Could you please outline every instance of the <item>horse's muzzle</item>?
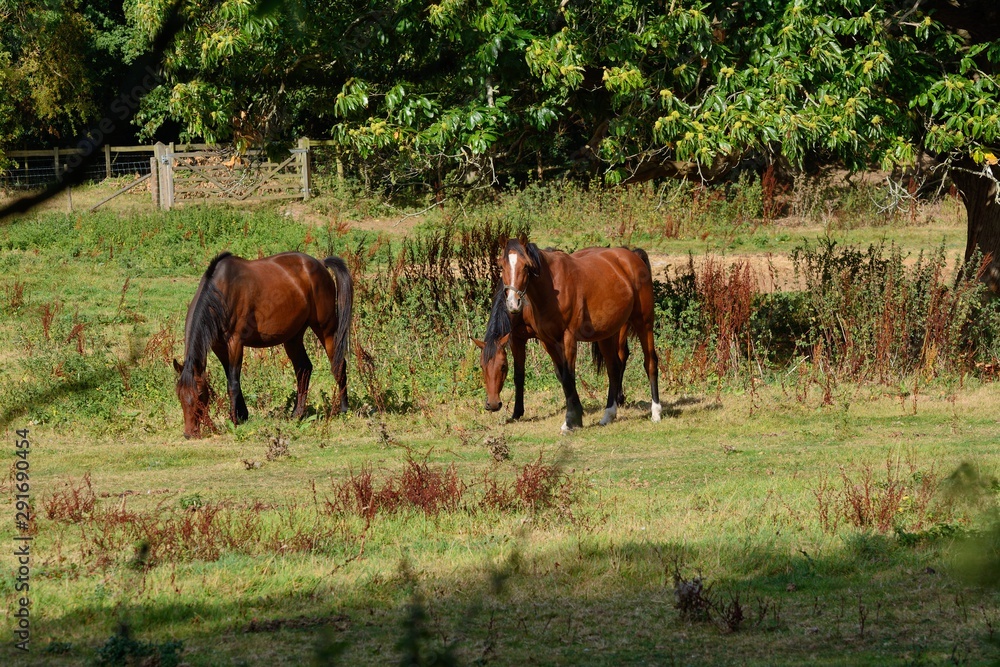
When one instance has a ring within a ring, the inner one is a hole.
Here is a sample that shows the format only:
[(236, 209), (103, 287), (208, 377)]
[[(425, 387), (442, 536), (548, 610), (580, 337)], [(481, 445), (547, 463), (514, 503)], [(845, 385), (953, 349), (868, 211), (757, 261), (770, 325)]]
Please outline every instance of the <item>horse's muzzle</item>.
[(525, 298), (525, 290), (518, 290), (512, 286), (508, 285), (504, 286), (506, 293), (506, 303), (507, 309), (510, 314), (519, 314), (523, 309)]
[(485, 409), (491, 412), (495, 412), (500, 410), (502, 406), (502, 401), (498, 401), (492, 405), (488, 399), (485, 404)]

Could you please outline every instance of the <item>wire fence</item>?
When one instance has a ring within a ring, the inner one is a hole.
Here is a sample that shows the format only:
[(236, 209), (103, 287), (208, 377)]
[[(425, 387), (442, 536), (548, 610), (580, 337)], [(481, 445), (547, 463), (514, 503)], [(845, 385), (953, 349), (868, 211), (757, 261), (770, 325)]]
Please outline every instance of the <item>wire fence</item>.
[[(12, 190), (33, 190), (42, 188), (58, 180), (55, 161), (52, 156), (30, 156), (28, 157), (13, 157), (16, 166), (0, 173), (0, 188)], [(152, 147), (148, 152), (112, 152), (108, 162), (100, 161), (85, 168), (84, 173), (86, 179), (94, 182), (125, 176), (142, 176), (150, 173), (150, 159), (153, 155)], [(61, 174), (66, 168), (66, 161), (61, 159), (59, 168)]]

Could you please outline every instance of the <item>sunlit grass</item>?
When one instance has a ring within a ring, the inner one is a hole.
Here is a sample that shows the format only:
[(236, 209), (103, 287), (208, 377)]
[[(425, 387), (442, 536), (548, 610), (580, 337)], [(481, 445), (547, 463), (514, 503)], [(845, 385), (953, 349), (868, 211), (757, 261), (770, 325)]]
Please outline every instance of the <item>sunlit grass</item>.
[[(93, 664), (96, 650), (125, 623), (143, 641), (182, 640), (187, 664), (309, 664), (320, 645), (345, 642), (342, 664), (396, 664), (409, 606), (417, 592), (427, 615), (425, 650), (453, 648), (462, 664), (850, 664), (989, 662), (1000, 657), (992, 636), (1000, 613), (997, 592), (968, 585), (953, 561), (962, 534), (981, 528), (995, 488), (978, 504), (959, 504), (925, 517), (904, 505), (897, 526), (917, 536), (908, 541), (842, 520), (834, 531), (823, 529), (817, 491), (898, 460), (902, 474), (945, 478), (965, 461), (975, 465), (985, 480), (996, 476), (997, 388), (988, 376), (908, 376), (891, 385), (799, 374), (794, 367), (695, 382), (678, 379), (661, 384), (666, 419), (650, 423), (648, 388), (634, 357), (625, 380), (628, 403), (611, 426), (599, 428), (606, 382), (580, 359), (585, 428), (562, 437), (563, 398), (545, 353), (529, 344), (526, 419), (507, 424), (512, 391), (508, 385), (500, 414), (483, 413), (476, 348), (468, 340), (486, 313), (469, 313), (466, 326), (445, 330), (365, 320), (378, 334), (362, 339), (381, 360), (380, 378), (399, 400), (387, 414), (378, 413), (352, 364), (352, 413), (326, 420), (333, 384), (328, 368), (316, 362), (307, 421), (288, 419), (293, 373), (281, 350), (248, 353), (243, 382), (252, 419), (238, 428), (227, 423), (224, 408), (212, 412), (219, 432), (200, 441), (184, 441), (169, 359), (182, 355), (184, 311), (209, 258), (227, 247), (251, 256), (295, 247), (316, 255), (345, 250), (360, 239), (356, 231), (324, 237), (313, 222), (295, 223), (273, 208), (257, 212), (189, 209), (166, 214), (45, 215), (0, 227), (0, 289), (23, 280), (24, 304), (0, 303), (0, 404), (6, 429), (31, 428), (32, 493), (38, 518), (32, 575), (32, 652), (26, 656), (0, 645), (2, 664)], [(882, 225), (811, 221), (725, 228), (718, 212), (707, 235), (665, 239), (637, 226), (629, 238), (598, 228), (582, 233), (552, 215), (531, 220), (533, 238), (569, 247), (626, 242), (662, 253), (787, 253), (806, 236), (862, 245), (887, 237), (913, 255), (928, 247), (960, 252), (965, 232), (949, 209), (925, 222)], [(112, 554), (95, 549), (96, 522), (49, 519), (45, 504), (87, 475), (96, 496), (96, 510), (196, 521), (208, 504), (261, 527), (251, 540), (206, 556), (190, 545), (175, 556), (143, 563), (141, 544), (121, 543)], [(467, 507), (435, 514), (409, 509), (364, 516), (332, 514), (324, 508), (336, 485), (369, 466), (378, 481), (400, 475), (409, 457), (455, 471), (469, 485)], [(499, 510), (477, 507), (486, 475), (512, 484), (521, 468), (539, 459), (557, 467), (568, 491), (549, 507)], [(720, 602), (740, 594), (747, 616), (740, 631), (682, 620), (675, 606), (673, 575), (703, 576)], [(565, 214), (606, 215), (600, 201), (566, 203)], [(288, 455), (268, 460), (274, 438), (288, 440)], [(14, 517), (9, 481), (3, 479), (1, 507)], [(4, 600), (15, 599), (10, 573), (0, 579)], [(512, 458), (498, 461), (488, 444), (504, 443)], [(13, 524), (3, 521), (0, 540), (12, 543)], [(309, 532), (326, 536), (313, 548), (302, 547)], [(83, 354), (70, 333), (83, 322)], [(634, 204), (646, 216), (657, 204), (652, 200)], [(45, 336), (44, 306), (55, 311)]]

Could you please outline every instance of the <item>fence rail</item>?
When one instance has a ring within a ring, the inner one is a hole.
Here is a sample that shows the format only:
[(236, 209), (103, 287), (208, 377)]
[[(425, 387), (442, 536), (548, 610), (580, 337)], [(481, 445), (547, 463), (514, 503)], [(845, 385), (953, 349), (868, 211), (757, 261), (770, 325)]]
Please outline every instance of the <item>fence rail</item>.
[[(139, 177), (98, 204), (95, 208), (144, 183), (151, 193), (153, 203), (164, 210), (186, 202), (222, 200), (231, 201), (265, 201), (296, 198), (307, 199), (310, 195), (310, 140), (302, 138), (283, 161), (271, 162), (261, 151), (251, 150), (237, 155), (231, 148), (206, 144), (158, 144), (146, 146), (104, 146), (104, 164), (94, 163), (85, 168), (84, 176), (91, 181), (127, 176)], [(55, 148), (42, 150), (10, 150), (2, 154), (16, 162), (16, 166), (0, 174), (0, 189), (38, 189), (58, 180), (67, 167), (68, 159), (84, 153), (79, 148)]]

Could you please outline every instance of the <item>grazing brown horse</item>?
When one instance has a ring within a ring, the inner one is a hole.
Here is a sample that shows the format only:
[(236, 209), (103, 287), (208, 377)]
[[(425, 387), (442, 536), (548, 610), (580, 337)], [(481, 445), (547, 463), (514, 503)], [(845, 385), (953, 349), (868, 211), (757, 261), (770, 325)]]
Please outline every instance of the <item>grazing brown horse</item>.
[[(506, 307), (506, 290), (501, 288), (495, 296), (484, 340), (472, 339), (481, 351), (480, 360), (487, 396), (485, 407), (490, 412), (499, 411), (502, 407), (500, 395), (509, 372), (507, 349), (509, 346), (514, 365), (515, 398), (511, 420), (519, 420), (524, 415), (524, 373), (527, 341), (536, 338), (533, 330), (525, 324), (519, 314), (511, 317)], [(624, 375), (625, 365), (630, 353), (627, 341), (628, 329), (626, 325), (620, 333), (618, 354), (620, 375)], [(598, 371), (605, 365), (599, 343), (592, 342), (592, 356)], [(622, 385), (622, 378), (618, 377), (619, 392), (616, 401), (616, 405), (623, 405), (625, 401)], [(609, 384), (614, 381), (609, 375)], [(609, 373), (612, 367), (608, 366)]]
[(304, 415), (312, 366), (303, 343), (304, 332), (311, 328), (324, 346), (339, 388), (341, 412), (347, 410), (346, 354), (353, 307), (353, 281), (343, 259), (328, 256), (323, 262), (302, 253), (288, 252), (250, 262), (226, 252), (215, 257), (208, 266), (188, 310), (185, 325), (185, 357), (183, 365), (173, 361), (179, 375), (176, 388), (183, 412), (185, 437), (200, 437), (201, 426), (207, 419), (210, 389), (205, 377), (208, 351), (213, 351), (220, 361), (226, 374), (230, 406), (230, 416), (234, 423), (241, 423), (249, 417), (240, 384), (244, 347), (270, 347), (282, 344), (294, 367), (297, 395), (293, 417)]
[(620, 248), (589, 248), (569, 254), (511, 240), (507, 244), (500, 261), (506, 310), (511, 315), (520, 315), (525, 331), (531, 331), (552, 358), (566, 398), (567, 408), (563, 431), (582, 426), (583, 409), (577, 392), (575, 375), (577, 341), (595, 342), (608, 371), (609, 387), (606, 409), (600, 424), (609, 423), (616, 417), (627, 350), (626, 341), (629, 330), (638, 337), (643, 351), (645, 369), (650, 383), (652, 421), (660, 421), (662, 410), (658, 393), (658, 360), (654, 345), (654, 306), (651, 270), (645, 251)]

